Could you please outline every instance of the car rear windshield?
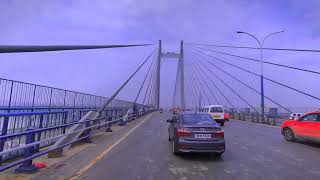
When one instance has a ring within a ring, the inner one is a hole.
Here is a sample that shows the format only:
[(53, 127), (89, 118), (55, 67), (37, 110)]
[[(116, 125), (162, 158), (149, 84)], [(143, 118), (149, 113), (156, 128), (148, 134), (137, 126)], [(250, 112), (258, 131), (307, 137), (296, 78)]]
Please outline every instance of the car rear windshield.
[(211, 116), (206, 114), (184, 114), (186, 115), (182, 115), (182, 124), (185, 125), (213, 125), (217, 124)]
[(223, 112), (223, 109), (220, 107), (211, 107), (210, 112)]

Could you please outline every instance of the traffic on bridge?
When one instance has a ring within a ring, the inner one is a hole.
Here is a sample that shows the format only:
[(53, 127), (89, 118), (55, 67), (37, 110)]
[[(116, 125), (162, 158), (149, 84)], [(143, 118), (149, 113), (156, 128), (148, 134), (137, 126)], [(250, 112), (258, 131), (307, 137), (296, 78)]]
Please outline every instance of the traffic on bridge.
[[(110, 3), (100, 0), (89, 3), (82, 1), (58, 1), (54, 3), (44, 2), (0, 2), (0, 10), (9, 17), (0, 19), (0, 23), (8, 27), (0, 30), (0, 180), (23, 179), (50, 180), (78, 179), (161, 180), (235, 179), (244, 180), (320, 179), (320, 97), (319, 93), (320, 67), (320, 52), (314, 44), (318, 37), (312, 19), (320, 4), (316, 3), (268, 2), (245, 3), (233, 2), (165, 2), (122, 1)], [(294, 23), (285, 12), (302, 15)]]

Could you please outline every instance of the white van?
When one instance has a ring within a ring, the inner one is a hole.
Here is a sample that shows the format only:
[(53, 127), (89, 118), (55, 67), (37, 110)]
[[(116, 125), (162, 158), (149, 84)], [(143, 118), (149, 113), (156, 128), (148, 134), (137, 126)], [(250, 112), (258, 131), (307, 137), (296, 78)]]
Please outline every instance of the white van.
[(303, 113), (291, 113), (290, 115), (290, 119), (294, 120), (302, 116), (303, 115), (305, 114)]
[(221, 105), (207, 105), (206, 107), (205, 105), (202, 111), (204, 112), (208, 112), (217, 123), (221, 124), (221, 126), (223, 126), (225, 121), (229, 119), (227, 118), (226, 120), (226, 115), (227, 113), (223, 106)]

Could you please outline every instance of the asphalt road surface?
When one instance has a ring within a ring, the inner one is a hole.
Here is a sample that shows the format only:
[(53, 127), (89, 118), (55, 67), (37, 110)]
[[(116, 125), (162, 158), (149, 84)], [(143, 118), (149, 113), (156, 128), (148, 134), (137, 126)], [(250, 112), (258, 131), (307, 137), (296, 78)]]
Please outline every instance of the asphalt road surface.
[(114, 148), (84, 174), (80, 179), (86, 179), (133, 180), (195, 180), (208, 179), (212, 180), (227, 179), (238, 179), (253, 180), (264, 179), (268, 180), (277, 179), (299, 180), (310, 179), (320, 180), (320, 144), (295, 142), (297, 143), (286, 142), (281, 135), (278, 127), (273, 127), (234, 120), (227, 122), (224, 128), (226, 141), (226, 153), (220, 158), (206, 154), (189, 154), (177, 156), (173, 155), (171, 151), (171, 145), (168, 139), (166, 119), (172, 116), (168, 113), (156, 114), (145, 122)]

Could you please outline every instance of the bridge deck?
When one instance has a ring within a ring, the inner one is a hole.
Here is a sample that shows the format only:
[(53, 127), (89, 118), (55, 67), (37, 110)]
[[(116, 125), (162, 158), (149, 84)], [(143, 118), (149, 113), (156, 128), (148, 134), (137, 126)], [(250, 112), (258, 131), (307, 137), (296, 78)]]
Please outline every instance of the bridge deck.
[(287, 142), (282, 138), (278, 127), (273, 127), (234, 120), (229, 121), (224, 128), (227, 146), (225, 154), (220, 158), (213, 156), (195, 154), (191, 155), (174, 156), (171, 152), (171, 146), (167, 139), (167, 125), (165, 120), (169, 118), (170, 114), (166, 113), (160, 114), (155, 112), (153, 117), (146, 121), (138, 127), (126, 138), (107, 152), (103, 158), (88, 169), (79, 179), (117, 179), (121, 180), (134, 179), (146, 179), (150, 180), (155, 179), (173, 179), (185, 180), (196, 179), (235, 179), (318, 179), (320, 176), (319, 155), (320, 149), (319, 145), (314, 144), (292, 143)]

